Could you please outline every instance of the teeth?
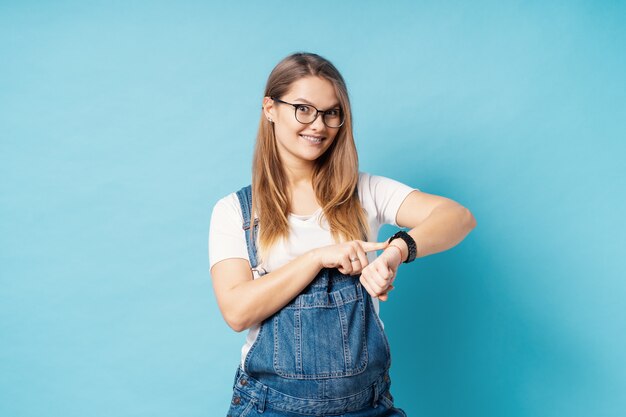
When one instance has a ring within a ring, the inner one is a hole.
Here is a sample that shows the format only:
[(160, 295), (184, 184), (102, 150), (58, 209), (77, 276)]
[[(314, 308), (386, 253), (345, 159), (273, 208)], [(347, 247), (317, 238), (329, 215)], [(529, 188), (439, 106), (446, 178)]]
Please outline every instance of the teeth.
[(322, 139), (323, 138), (318, 138), (310, 136), (304, 135), (300, 135), (302, 138), (310, 142), (315, 143), (320, 143)]

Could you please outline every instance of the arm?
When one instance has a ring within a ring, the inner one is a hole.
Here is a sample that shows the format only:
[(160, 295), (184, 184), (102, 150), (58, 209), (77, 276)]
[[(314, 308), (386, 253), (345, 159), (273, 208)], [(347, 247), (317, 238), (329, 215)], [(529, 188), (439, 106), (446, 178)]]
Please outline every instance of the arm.
[[(415, 240), (417, 249), (417, 258), (444, 251), (453, 247), (463, 240), (476, 225), (476, 220), (468, 209), (450, 199), (414, 190), (403, 201), (396, 216), (396, 223), (401, 227), (411, 228), (407, 233)], [(386, 301), (388, 292), (399, 265), (408, 258), (408, 247), (402, 239), (395, 239), (391, 243), (376, 260), (363, 270), (361, 281), (371, 294), (377, 294), (382, 301)]]
[(225, 320), (230, 327), (238, 332), (245, 330), (255, 323), (259, 323), (279, 310), (292, 300), (310, 283), (320, 270), (321, 266), (311, 250), (281, 267), (254, 281), (248, 260), (239, 258), (226, 259), (215, 264), (211, 269), (212, 280), (219, 307)]
[[(463, 240), (476, 225), (476, 220), (469, 210), (451, 199), (415, 190), (408, 195), (399, 208), (395, 222), (401, 227), (411, 228), (407, 233), (415, 240), (417, 248), (417, 258), (422, 257), (447, 250), (455, 246)], [(399, 247), (402, 254), (402, 262), (408, 258), (408, 247), (402, 239), (395, 239), (391, 244)]]
[[(340, 272), (355, 275), (361, 273), (362, 268), (368, 265), (366, 252), (379, 250), (388, 247), (387, 242), (374, 243), (376, 242), (350, 241), (311, 250), (301, 255), (279, 268), (255, 280), (252, 275), (249, 260), (238, 258), (228, 258), (216, 263), (211, 269), (213, 284), (219, 307), (228, 325), (236, 331), (242, 331), (254, 324), (261, 322), (282, 308), (298, 295), (312, 281), (322, 268), (338, 268)], [(355, 258), (359, 258), (359, 263), (351, 262)]]

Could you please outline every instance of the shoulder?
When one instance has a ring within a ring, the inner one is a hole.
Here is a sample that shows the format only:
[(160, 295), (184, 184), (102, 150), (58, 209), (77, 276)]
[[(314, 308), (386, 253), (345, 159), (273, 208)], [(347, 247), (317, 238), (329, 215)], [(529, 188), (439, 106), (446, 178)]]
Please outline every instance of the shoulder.
[(416, 190), (416, 188), (411, 187), (401, 182), (388, 177), (359, 171), (358, 190), (360, 196), (364, 197), (368, 195), (373, 195), (383, 193), (390, 191), (400, 190), (403, 191)]
[(390, 182), (397, 182), (391, 178), (366, 172), (359, 171), (359, 185), (363, 184), (364, 185), (383, 183)]
[(365, 192), (370, 190), (370, 187), (372, 180), (373, 175), (369, 173), (365, 172), (359, 171), (358, 178), (358, 186), (357, 184), (359, 195), (362, 195), (364, 191)]
[(406, 197), (413, 191), (417, 189), (396, 180), (387, 177), (361, 172), (359, 172), (359, 179), (358, 188), (359, 198), (363, 207), (370, 215), (375, 216), (379, 224), (389, 224), (396, 225), (396, 217), (399, 209)]
[(224, 218), (228, 218), (242, 222), (243, 220), (243, 216), (240, 204), (236, 192), (233, 192), (221, 198), (217, 201), (213, 207), (212, 214), (212, 220), (218, 220)]

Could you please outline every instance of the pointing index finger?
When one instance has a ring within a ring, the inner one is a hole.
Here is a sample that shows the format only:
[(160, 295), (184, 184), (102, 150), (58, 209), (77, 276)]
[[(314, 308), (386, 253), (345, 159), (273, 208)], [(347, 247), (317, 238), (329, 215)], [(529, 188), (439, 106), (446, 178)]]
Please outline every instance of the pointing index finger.
[(364, 242), (362, 243), (362, 247), (365, 252), (369, 252), (374, 251), (385, 249), (389, 244), (386, 240), (382, 242)]

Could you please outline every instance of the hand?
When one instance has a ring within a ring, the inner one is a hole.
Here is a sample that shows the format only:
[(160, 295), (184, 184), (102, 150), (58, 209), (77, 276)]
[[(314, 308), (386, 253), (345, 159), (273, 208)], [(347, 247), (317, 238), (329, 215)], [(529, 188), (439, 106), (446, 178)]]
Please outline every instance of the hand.
[(387, 241), (381, 242), (369, 242), (358, 240), (350, 241), (318, 248), (314, 250), (321, 268), (338, 268), (339, 272), (350, 275), (358, 275), (369, 263), (366, 253), (368, 252), (380, 250), (387, 248), (389, 244)]
[(395, 279), (398, 267), (402, 261), (402, 255), (401, 250), (397, 246), (389, 245), (387, 249), (382, 252), (372, 263), (363, 268), (360, 279), (360, 282), (372, 297), (378, 297), (380, 301), (387, 301), (389, 292), (395, 287), (392, 284)]

